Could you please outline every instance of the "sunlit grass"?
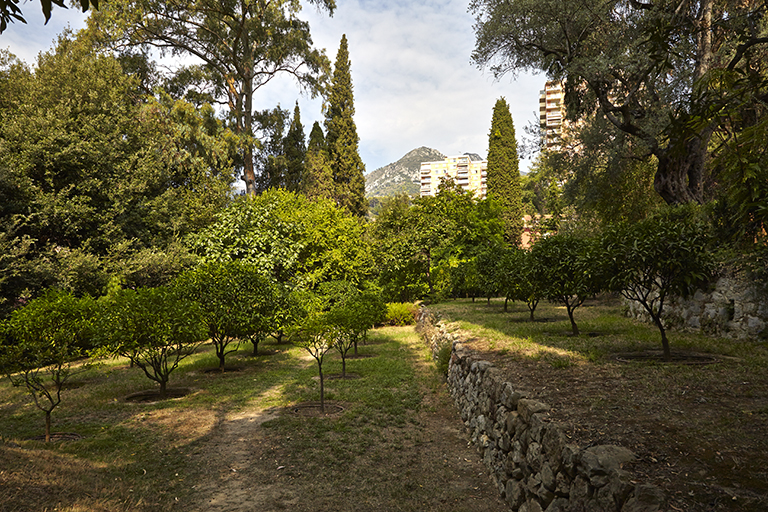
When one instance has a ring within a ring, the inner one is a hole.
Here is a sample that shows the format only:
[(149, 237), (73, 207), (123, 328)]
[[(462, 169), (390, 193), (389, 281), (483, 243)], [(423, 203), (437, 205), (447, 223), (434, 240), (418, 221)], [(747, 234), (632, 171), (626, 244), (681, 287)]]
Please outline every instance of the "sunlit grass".
[[(655, 326), (639, 322), (624, 316), (620, 300), (613, 298), (604, 298), (598, 301), (590, 301), (576, 310), (575, 316), (581, 335), (573, 336), (565, 307), (541, 301), (535, 313), (535, 320), (531, 323), (527, 307), (520, 303), (509, 303), (507, 313), (503, 309), (503, 300), (480, 301), (462, 300), (448, 301), (432, 305), (432, 309), (441, 313), (453, 331), (461, 331), (470, 337), (482, 339), (481, 347), (509, 357), (551, 360), (555, 366), (569, 363), (599, 362), (612, 355), (618, 353), (661, 349), (660, 333)], [(698, 333), (669, 329), (668, 334), (672, 349), (736, 357), (760, 365), (768, 364), (768, 352), (764, 345), (709, 336)]]
[[(216, 434), (219, 424), (243, 409), (266, 409), (319, 400), (316, 363), (300, 347), (266, 342), (260, 345), (261, 354), (253, 358), (251, 344), (245, 344), (227, 358), (227, 365), (238, 371), (208, 371), (219, 366), (209, 344), (185, 360), (171, 375), (169, 388), (189, 388), (190, 393), (183, 398), (150, 403), (130, 403), (125, 400), (126, 395), (156, 387), (139, 368), (131, 367), (126, 359), (105, 360), (79, 376), (64, 392), (62, 403), (53, 413), (53, 431), (78, 433), (84, 439), (46, 445), (29, 439), (43, 432), (44, 415), (34, 407), (24, 388), (13, 388), (7, 380), (0, 383), (0, 433), (4, 442), (19, 446), (23, 452), (7, 451), (0, 442), (0, 458), (10, 466), (21, 464), (18, 453), (49, 453), (48, 466), (55, 469), (76, 460), (78, 469), (69, 468), (73, 491), (94, 496), (125, 503), (124, 509), (164, 509), (178, 497), (189, 497), (194, 493), (189, 481), (206, 477), (204, 468), (189, 466), (190, 462)], [(301, 419), (289, 415), (273, 421), (270, 427), (297, 432), (295, 438), (313, 447), (307, 455), (335, 466), (365, 452), (367, 446), (381, 436), (381, 430), (410, 424), (409, 416), (420, 408), (421, 395), (413, 364), (428, 357), (426, 347), (413, 351), (420, 343), (412, 327), (388, 327), (371, 332), (367, 344), (360, 345), (359, 352), (373, 357), (348, 360), (347, 370), (359, 378), (327, 380), (326, 399), (344, 404), (345, 412), (333, 422)], [(328, 353), (323, 369), (326, 376), (341, 372), (341, 360), (335, 352)], [(61, 500), (53, 491), (49, 501), (40, 496), (40, 510)], [(371, 436), (360, 435), (365, 428)], [(109, 488), (109, 493), (95, 491)]]

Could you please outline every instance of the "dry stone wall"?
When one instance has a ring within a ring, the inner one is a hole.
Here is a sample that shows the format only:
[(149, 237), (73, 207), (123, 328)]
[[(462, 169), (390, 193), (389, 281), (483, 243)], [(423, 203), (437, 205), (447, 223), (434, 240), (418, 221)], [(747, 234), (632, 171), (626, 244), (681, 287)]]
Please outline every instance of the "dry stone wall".
[[(737, 275), (723, 274), (706, 290), (698, 290), (690, 298), (673, 297), (664, 308), (664, 321), (671, 326), (690, 329), (740, 340), (768, 340), (768, 296), (756, 285)], [(644, 321), (650, 321), (650, 317), (639, 302), (624, 300), (629, 316)]]
[(582, 448), (569, 443), (561, 428), (549, 418), (550, 407), (517, 391), (514, 384), (504, 380), (502, 372), (490, 362), (482, 360), (445, 330), (445, 325), (423, 307), (419, 314), (417, 328), (431, 348), (436, 359), (442, 347), (449, 343), (452, 349), (448, 372), (448, 384), (471, 439), (483, 457), (484, 463), (497, 484), (501, 495), (515, 512), (533, 512), (597, 511), (604, 512), (654, 512), (664, 510), (665, 496), (658, 487), (633, 483), (629, 473), (621, 467), (636, 456), (623, 446), (605, 445)]

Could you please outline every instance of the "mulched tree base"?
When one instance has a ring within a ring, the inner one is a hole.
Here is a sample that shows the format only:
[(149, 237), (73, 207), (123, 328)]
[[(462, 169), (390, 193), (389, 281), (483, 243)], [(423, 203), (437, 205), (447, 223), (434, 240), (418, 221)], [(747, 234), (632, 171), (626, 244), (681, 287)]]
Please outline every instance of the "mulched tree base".
[[(75, 433), (50, 433), (50, 442), (75, 441), (83, 439), (82, 435)], [(38, 441), (45, 441), (45, 435), (38, 435), (27, 439), (29, 440)]]
[(328, 401), (325, 402), (325, 412), (322, 411), (320, 401), (316, 402), (305, 402), (288, 407), (288, 410), (293, 414), (304, 417), (331, 417), (339, 415), (345, 410), (343, 406), (337, 403)]
[(671, 351), (671, 361), (664, 361), (663, 351), (659, 350), (650, 350), (638, 352), (615, 354), (612, 359), (622, 363), (643, 362), (670, 364), (699, 365), (704, 365), (718, 363), (719, 361), (718, 357), (712, 355), (678, 351)]
[(187, 395), (192, 391), (188, 388), (167, 388), (165, 397), (160, 397), (160, 391), (156, 389), (142, 391), (126, 396), (124, 400), (127, 402), (138, 403), (150, 403), (173, 399), (181, 398)]
[(240, 367), (225, 367), (222, 372), (222, 369), (217, 367), (218, 368), (208, 368), (203, 370), (202, 369), (203, 373), (209, 374), (224, 373), (234, 372), (238, 372), (242, 370)]

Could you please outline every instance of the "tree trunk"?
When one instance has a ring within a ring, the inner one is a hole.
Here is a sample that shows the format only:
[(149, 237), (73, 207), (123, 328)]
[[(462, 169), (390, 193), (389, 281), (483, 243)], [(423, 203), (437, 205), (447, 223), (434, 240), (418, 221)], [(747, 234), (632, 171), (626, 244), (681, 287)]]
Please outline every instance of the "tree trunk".
[(322, 370), (322, 363), (318, 360), (319, 375), (320, 383), (320, 392), (321, 412), (323, 413), (325, 412), (324, 401), (324, 378)]
[(576, 336), (580, 334), (579, 329), (574, 319), (573, 312), (574, 307), (572, 307), (568, 304), (566, 304), (566, 306), (571, 325), (572, 329), (572, 333), (575, 337)]
[(243, 81), (242, 99), (243, 103), (243, 131), (240, 135), (245, 135), (248, 139), (244, 149), (244, 174), (243, 179), (245, 182), (247, 195), (255, 196), (258, 192), (254, 167), (253, 151), (254, 145), (253, 139), (254, 137), (252, 125), (252, 119), (253, 87), (252, 78), (248, 78)]
[(253, 346), (253, 351), (252, 355), (257, 357), (258, 353), (258, 346), (260, 341), (260, 337), (255, 336), (251, 339)]
[(504, 308), (504, 312), (508, 312), (508, 306), (509, 296), (505, 297)]
[(663, 351), (663, 360), (667, 362), (671, 361), (671, 351), (670, 347), (666, 333), (666, 330), (661, 319), (660, 315), (655, 315), (651, 314), (654, 323), (660, 331)]
[(50, 442), (51, 426), (51, 411), (45, 411), (46, 416), (45, 419), (45, 442), (48, 443)]
[(704, 173), (707, 157), (707, 145), (710, 138), (711, 130), (707, 129), (698, 136), (692, 136), (689, 140), (677, 142), (673, 140), (667, 148), (657, 152), (658, 164), (654, 180), (654, 188), (667, 204), (674, 205), (692, 203), (700, 203), (704, 202), (703, 191)]
[(530, 321), (534, 321), (534, 316), (535, 308), (536, 310), (538, 303), (538, 299), (537, 301), (531, 302), (530, 301), (527, 303), (529, 308), (530, 314)]
[(167, 394), (167, 380), (161, 380), (159, 384), (160, 384), (160, 398), (162, 399), (166, 398)]

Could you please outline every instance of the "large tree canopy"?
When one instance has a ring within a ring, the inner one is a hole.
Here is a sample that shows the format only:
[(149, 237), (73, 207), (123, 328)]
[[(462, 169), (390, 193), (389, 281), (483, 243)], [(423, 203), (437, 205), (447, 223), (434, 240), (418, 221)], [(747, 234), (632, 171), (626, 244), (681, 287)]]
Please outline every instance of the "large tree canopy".
[[(255, 142), (253, 126), (253, 94), (276, 76), (286, 74), (294, 76), (301, 87), (313, 94), (321, 93), (331, 64), (323, 52), (314, 48), (308, 23), (297, 17), (302, 5), (296, 0), (238, 0), (223, 2), (216, 0), (114, 0), (91, 17), (93, 25), (107, 32), (114, 41), (125, 45), (156, 48), (175, 56), (193, 57), (202, 64), (179, 68), (177, 73), (194, 78), (199, 86), (195, 88), (197, 93), (203, 91), (227, 106), (235, 130), (241, 137), (244, 179), (249, 195), (258, 192), (253, 163)], [(332, 13), (335, 8), (335, 0), (311, 0), (311, 3)]]
[(257, 266), (259, 272), (277, 282), (313, 289), (323, 281), (344, 280), (357, 284), (367, 280), (373, 272), (373, 257), (370, 246), (363, 240), (363, 226), (358, 218), (354, 217), (328, 199), (320, 198), (309, 200), (305, 196), (282, 189), (270, 189), (259, 196), (242, 198), (220, 213), (217, 221), (195, 238), (194, 243), (197, 252), (207, 261), (220, 261), (241, 260)]
[(545, 71), (551, 78), (565, 81), (569, 116), (578, 117), (598, 109), (614, 126), (636, 138), (646, 154), (656, 156), (657, 164), (654, 186), (661, 197), (669, 204), (705, 201), (706, 197), (708, 146), (721, 118), (724, 100), (732, 88), (724, 87), (723, 73), (753, 80), (742, 91), (759, 97), (766, 95), (764, 66), (760, 53), (768, 43), (768, 32), (764, 15), (768, 6), (764, 1), (700, 0), (608, 0), (576, 0), (563, 3), (558, 0), (473, 0), (470, 7), (476, 16), (477, 41), (473, 59), (480, 66), (491, 66), (497, 76), (519, 70)]
[(235, 138), (215, 116), (212, 106), (193, 107), (190, 103), (163, 95), (148, 98), (142, 94), (134, 77), (125, 74), (116, 58), (93, 51), (88, 42), (63, 36), (54, 50), (40, 55), (36, 68), (30, 69), (7, 54), (0, 54), (0, 215), (0, 302), (7, 306), (27, 291), (33, 294), (48, 286), (62, 286), (80, 293), (100, 293), (104, 278), (91, 271), (79, 286), (69, 286), (83, 269), (99, 270), (104, 258), (118, 260), (122, 269), (133, 251), (167, 246), (177, 238), (208, 224), (229, 198), (233, 179), (231, 169)]

